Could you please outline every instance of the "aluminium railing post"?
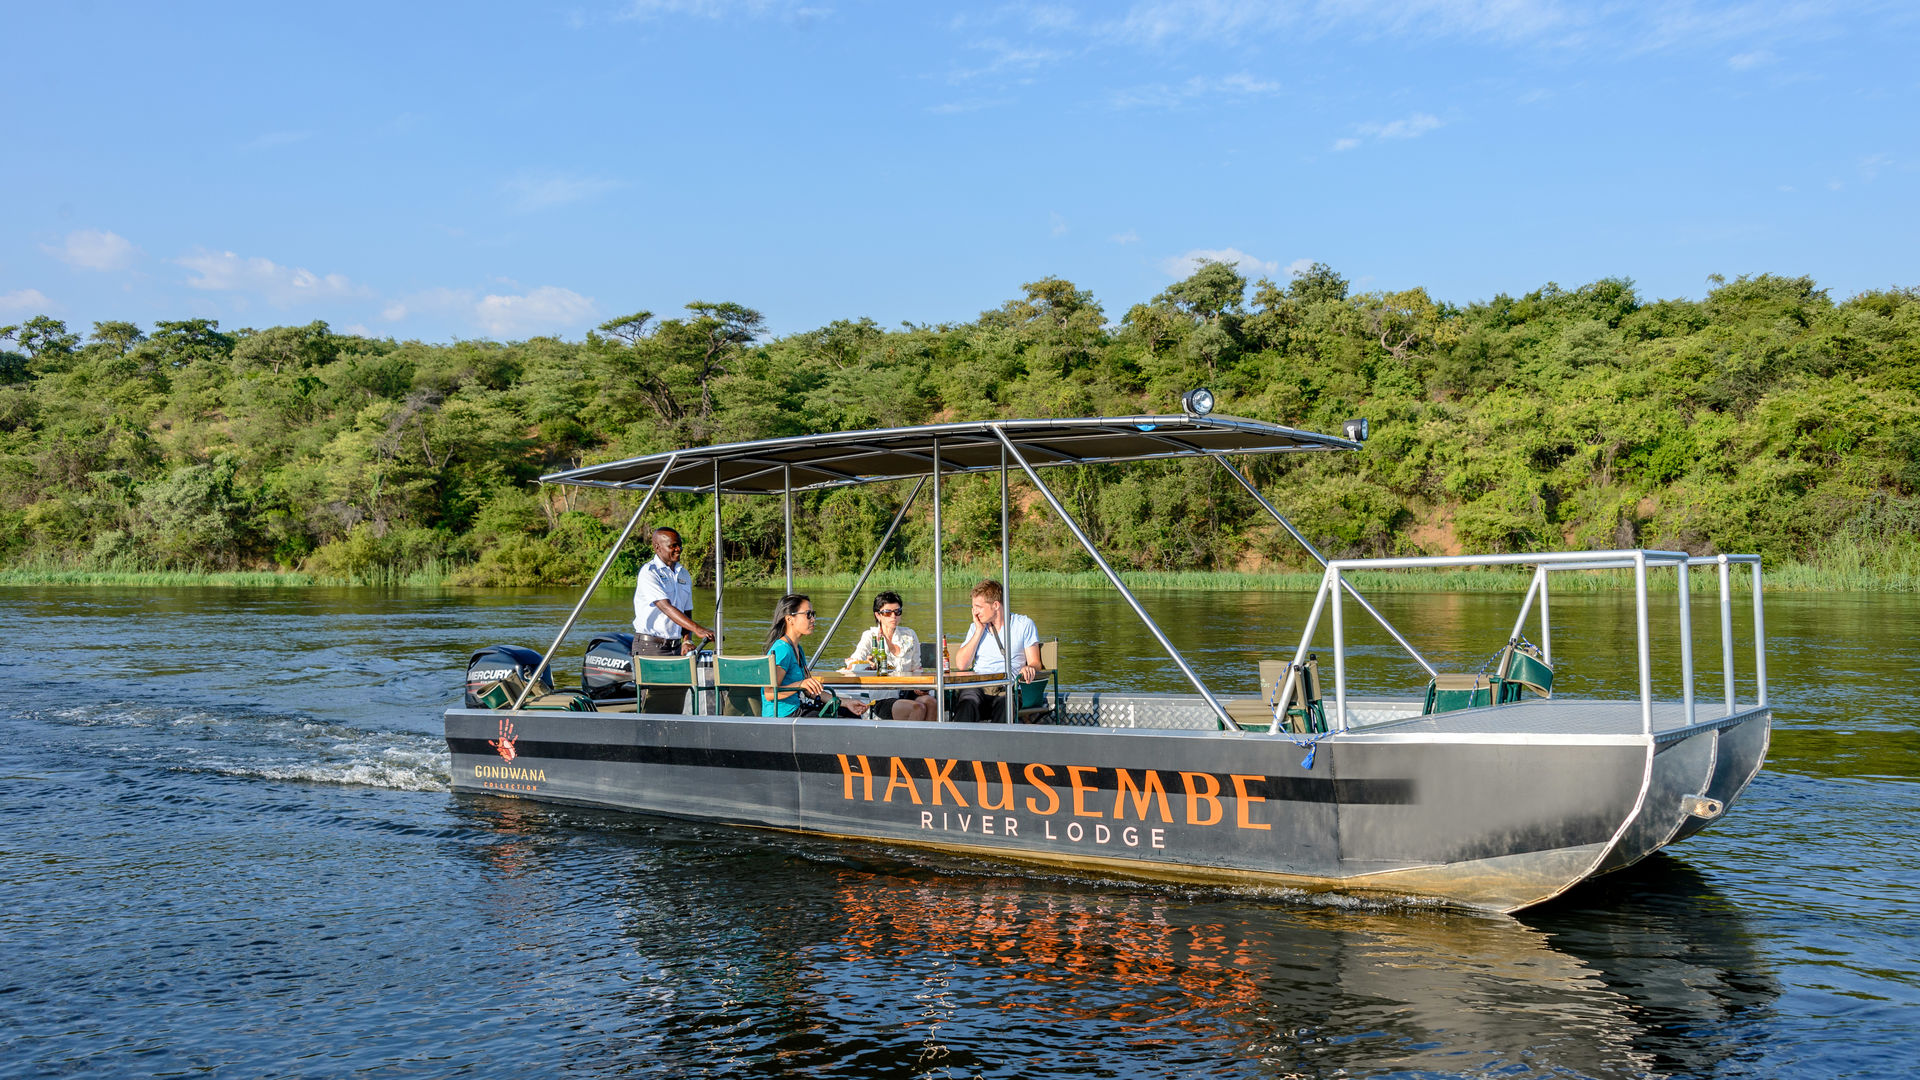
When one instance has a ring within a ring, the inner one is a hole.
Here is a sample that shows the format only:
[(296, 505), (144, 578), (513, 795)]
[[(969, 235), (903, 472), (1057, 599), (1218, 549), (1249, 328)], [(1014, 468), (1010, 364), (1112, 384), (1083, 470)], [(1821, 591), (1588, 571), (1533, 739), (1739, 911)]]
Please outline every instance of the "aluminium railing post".
[(1526, 594), (1510, 635), (1510, 640), (1517, 640), (1522, 636), (1525, 623), (1537, 594), (1544, 589), (1545, 570), (1543, 566), (1537, 568), (1533, 579)]
[(1334, 653), (1337, 729), (1341, 731), (1347, 730), (1347, 687), (1343, 607), (1343, 585), (1341, 571), (1336, 567), (1330, 567), (1329, 572), (1333, 575), (1332, 603), (1331, 613)]
[[(1250, 480), (1220, 454), (1212, 452), (1211, 457), (1241, 485), (1273, 518), (1286, 531), (1324, 568), (1328, 561), (1323, 554), (1302, 535), (1252, 484)], [(1343, 587), (1431, 677), (1437, 676), (1437, 669), (1423, 657), (1386, 617), (1380, 612), (1350, 583), (1343, 580)]]
[(1283, 720), (1302, 671), (1328, 595), (1332, 587), (1332, 571), (1328, 570), (1324, 574), (1309, 615), (1301, 641), (1282, 687), (1280, 696), (1276, 701), (1275, 721), (1269, 730), (1270, 737), (1283, 735)]
[(794, 591), (793, 532), (793, 508), (791, 474), (791, 465), (783, 465), (783, 507), (784, 529), (785, 581), (785, 592), (790, 595)]
[(1551, 669), (1552, 662), (1551, 635), (1549, 613), (1549, 587), (1550, 575), (1545, 567), (1540, 567), (1541, 581), (1539, 600), (1540, 608), (1540, 627), (1542, 660)]
[(1727, 716), (1731, 716), (1737, 711), (1732, 628), (1732, 614), (1730, 580), (1730, 561), (1722, 552), (1716, 558), (1719, 589), (1720, 626), (1722, 642), (1723, 686)]
[(1099, 553), (1076, 521), (1040, 477), (998, 424), (993, 429), (1007, 453), (1011, 456), (1113, 585), (1229, 731), (1241, 730), (1218, 700), (1124, 584), (1117, 573)]
[(1715, 557), (1716, 568), (1720, 577), (1720, 688), (1726, 692), (1726, 715), (1731, 718), (1738, 707), (1734, 701), (1734, 590), (1732, 590), (1734, 565), (1723, 552)]
[(940, 470), (941, 464), (940, 438), (936, 434), (932, 440), (932, 462), (931, 475), (933, 486), (933, 548), (935, 635), (941, 646), (941, 659), (936, 668), (936, 688), (934, 698), (935, 722), (946, 722), (945, 705), (946, 673), (945, 665), (946, 647), (943, 595), (941, 488)]
[(1013, 635), (1010, 562), (1010, 545), (1008, 473), (1006, 448), (1004, 444), (1000, 447), (1000, 483), (1002, 590), (1003, 639), (1001, 645), (1006, 677), (1007, 724), (1015, 722), (1018, 710), (1018, 675), (1020, 668), (1013, 663), (1012, 647)]
[(1691, 728), (1696, 721), (1696, 713), (1690, 591), (1690, 568), (1688, 559), (1684, 558), (1675, 566), (1679, 593), (1679, 629), (1681, 648), (1683, 701), (1686, 725)]
[(829, 645), (855, 599), (859, 596), (881, 556), (926, 482), (926, 477), (921, 477), (890, 523), (816, 649), (816, 654), (809, 663), (809, 669), (817, 666), (822, 656), (830, 655)]
[(552, 657), (562, 643), (653, 499), (673, 469), (678, 455), (672, 455), (630, 519), (566, 620), (531, 677), (512, 706), (513, 711), (518, 711), (542, 673), (548, 669)]
[(1761, 564), (1757, 555), (1752, 563), (1752, 579), (1754, 619), (1754, 637), (1757, 697), (1757, 706), (1763, 708), (1768, 705), (1767, 678), (1765, 655), (1765, 639)]
[(714, 652), (717, 657), (723, 650), (723, 577), (724, 545), (722, 531), (722, 488), (720, 462), (717, 456), (713, 464), (714, 534), (714, 572), (715, 576), (714, 597), (714, 629), (715, 633)]
[(1637, 651), (1643, 734), (1650, 736), (1652, 732), (1652, 703), (1650, 638), (1647, 587), (1647, 568), (1645, 551), (1635, 550), (1632, 554), (1633, 561), (1636, 608)]

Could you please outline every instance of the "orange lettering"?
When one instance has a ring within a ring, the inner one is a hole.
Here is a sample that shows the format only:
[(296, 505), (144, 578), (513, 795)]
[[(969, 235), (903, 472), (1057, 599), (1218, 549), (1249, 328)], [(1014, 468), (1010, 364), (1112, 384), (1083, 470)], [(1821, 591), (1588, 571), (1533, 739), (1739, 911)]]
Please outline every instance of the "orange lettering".
[(1249, 812), (1251, 803), (1266, 801), (1264, 797), (1247, 794), (1247, 781), (1263, 781), (1265, 776), (1232, 774), (1231, 778), (1233, 782), (1238, 800), (1237, 813), (1238, 828), (1262, 830), (1270, 830), (1272, 826), (1268, 824), (1256, 824), (1251, 822)]
[(844, 799), (849, 800), (853, 798), (853, 786), (855, 777), (862, 778), (864, 789), (863, 801), (872, 801), (873, 775), (866, 755), (858, 755), (859, 769), (854, 770), (847, 754), (836, 755), (843, 771), (844, 781)]
[(1160, 818), (1163, 822), (1171, 824), (1172, 820), (1167, 794), (1156, 769), (1144, 769), (1144, 787), (1136, 786), (1128, 770), (1117, 768), (1118, 788), (1112, 816), (1119, 821), (1124, 815), (1123, 811), (1128, 793), (1132, 793), (1135, 813), (1142, 821), (1146, 821), (1150, 796), (1157, 798)]
[[(1181, 776), (1187, 797), (1187, 823), (1191, 825), (1211, 825), (1219, 823), (1223, 817), (1223, 809), (1217, 797), (1220, 789), (1218, 781), (1209, 773), (1181, 772)], [(1202, 800), (1210, 806), (1211, 813), (1204, 821), (1198, 814), (1199, 804)], [(1204, 781), (1205, 791), (1196, 790), (1196, 780)]]
[(887, 787), (884, 796), (884, 801), (891, 802), (893, 793), (896, 787), (905, 787), (909, 793), (913, 804), (920, 805), (923, 800), (919, 794), (914, 779), (897, 756), (890, 759), (890, 773)]
[(1044, 764), (1032, 763), (1025, 768), (1025, 777), (1028, 783), (1037, 788), (1045, 795), (1047, 801), (1045, 810), (1035, 803), (1034, 797), (1029, 796), (1025, 801), (1030, 812), (1039, 815), (1050, 815), (1056, 812), (1060, 805), (1058, 797), (1054, 790), (1046, 784), (1039, 774), (1043, 774), (1050, 779), (1053, 775), (1053, 770)]
[(985, 772), (981, 762), (975, 760), (972, 765), (976, 778), (976, 788), (977, 804), (980, 808), (988, 810), (1015, 810), (1014, 796), (1011, 791), (1011, 780), (1008, 763), (1004, 762), (996, 762), (1003, 790), (1003, 800), (990, 800)]
[(941, 801), (941, 791), (943, 787), (952, 794), (956, 804), (960, 807), (967, 807), (968, 805), (950, 778), (951, 773), (957, 764), (956, 760), (948, 759), (944, 769), (938, 768), (933, 759), (925, 759), (930, 774), (933, 806), (943, 805)]
[(1085, 772), (1097, 772), (1099, 767), (1089, 766), (1068, 766), (1074, 797), (1074, 816), (1100, 818), (1106, 816), (1098, 810), (1088, 811), (1084, 805), (1084, 797), (1087, 792), (1097, 792), (1097, 788), (1085, 782), (1081, 774)]

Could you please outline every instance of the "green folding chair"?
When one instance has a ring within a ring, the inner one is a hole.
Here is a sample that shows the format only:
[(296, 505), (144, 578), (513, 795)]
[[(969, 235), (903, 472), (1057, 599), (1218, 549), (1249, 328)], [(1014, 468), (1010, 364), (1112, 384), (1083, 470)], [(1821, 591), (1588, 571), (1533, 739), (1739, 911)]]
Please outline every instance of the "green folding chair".
[(1502, 703), (1518, 701), (1526, 690), (1544, 698), (1550, 698), (1554, 671), (1537, 646), (1525, 641), (1511, 641), (1502, 652), (1497, 674), (1502, 683)]
[[(1327, 729), (1316, 657), (1310, 653), (1295, 680), (1291, 699), (1284, 704), (1282, 729), (1297, 734), (1324, 733)], [(1269, 717), (1279, 704), (1278, 697), (1285, 685), (1291, 662), (1278, 660), (1262, 660), (1259, 665), (1263, 704)]]
[(1041, 667), (1033, 681), (1020, 684), (1020, 701), (1018, 709), (1018, 720), (1023, 723), (1035, 723), (1050, 719), (1055, 713), (1058, 700), (1058, 662), (1059, 644), (1057, 639), (1045, 639), (1039, 643), (1041, 655)]
[(1470, 674), (1437, 674), (1429, 683), (1423, 708), (1423, 715), (1491, 706), (1496, 702), (1496, 680), (1483, 673)]
[[(644, 702), (647, 689), (695, 688), (695, 654), (674, 657), (638, 656), (634, 658), (634, 671), (637, 699)], [(696, 688), (695, 711), (698, 711)]]
[(764, 715), (761, 707), (764, 691), (779, 686), (779, 669), (774, 657), (771, 653), (757, 656), (714, 656), (714, 683), (720, 697), (720, 715), (751, 716)]

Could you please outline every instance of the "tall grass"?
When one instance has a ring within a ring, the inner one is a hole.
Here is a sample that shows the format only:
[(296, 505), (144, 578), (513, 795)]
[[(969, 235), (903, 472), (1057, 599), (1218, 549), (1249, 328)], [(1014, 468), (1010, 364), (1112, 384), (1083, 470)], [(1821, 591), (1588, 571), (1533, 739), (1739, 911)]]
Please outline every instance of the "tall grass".
[(210, 587), (291, 588), (331, 586), (439, 588), (454, 568), (435, 559), (424, 566), (410, 569), (385, 566), (371, 567), (347, 577), (286, 570), (217, 571), (197, 569), (165, 569), (125, 567), (89, 569), (41, 561), (0, 569), (0, 587), (9, 586)]
[[(372, 566), (346, 577), (295, 571), (220, 571), (140, 569), (87, 569), (41, 562), (0, 569), (0, 586), (67, 585), (134, 587), (278, 587), (349, 586), (381, 588), (443, 588), (458, 567), (435, 559), (417, 568)], [(1920, 539), (1908, 538), (1877, 545), (1843, 538), (1831, 542), (1811, 559), (1766, 567), (1763, 576), (1767, 591), (1920, 592)], [(1371, 592), (1520, 592), (1528, 588), (1532, 571), (1512, 568), (1461, 568), (1442, 570), (1370, 571), (1347, 575), (1359, 590)], [(1322, 580), (1319, 572), (1123, 571), (1120, 578), (1133, 590), (1312, 592)], [(1074, 572), (1014, 570), (1014, 589), (1109, 589), (1107, 576), (1096, 570)], [(1551, 585), (1555, 592), (1603, 592), (1633, 588), (1632, 573), (1623, 570), (1557, 571)], [(876, 571), (868, 581), (867, 590), (932, 588), (932, 574), (928, 570), (893, 568)], [(999, 564), (953, 567), (946, 575), (947, 588), (959, 593), (981, 578), (999, 578)], [(796, 588), (825, 590), (848, 589), (857, 581), (857, 573), (796, 574)], [(1691, 591), (1702, 594), (1717, 589), (1717, 573), (1711, 568), (1695, 568), (1690, 579)], [(729, 584), (760, 586), (781, 585), (782, 576), (729, 576)], [(1650, 588), (1671, 591), (1674, 570), (1656, 568), (1649, 573)], [(1749, 572), (1735, 567), (1732, 583), (1744, 590)]]

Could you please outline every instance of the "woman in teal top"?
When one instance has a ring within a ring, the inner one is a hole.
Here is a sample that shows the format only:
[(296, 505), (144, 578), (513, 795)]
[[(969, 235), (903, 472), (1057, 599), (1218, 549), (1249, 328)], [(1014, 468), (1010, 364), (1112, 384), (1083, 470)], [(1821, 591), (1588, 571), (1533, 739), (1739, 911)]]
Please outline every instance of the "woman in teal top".
[[(815, 615), (810, 598), (803, 594), (787, 594), (777, 602), (767, 642), (779, 671), (779, 689), (763, 692), (763, 715), (782, 716), (817, 715), (818, 707), (801, 705), (802, 691), (817, 698), (824, 697), (827, 691), (819, 679), (808, 674), (806, 660), (798, 638), (813, 634)], [(856, 715), (863, 710), (854, 703), (842, 702), (843, 710)]]

